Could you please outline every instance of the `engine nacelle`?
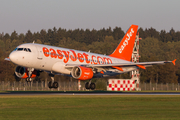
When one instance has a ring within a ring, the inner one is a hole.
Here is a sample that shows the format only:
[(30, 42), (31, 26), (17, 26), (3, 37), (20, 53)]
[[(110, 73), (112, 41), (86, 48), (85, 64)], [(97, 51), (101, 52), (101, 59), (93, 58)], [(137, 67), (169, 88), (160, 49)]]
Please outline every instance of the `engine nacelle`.
[[(28, 71), (27, 68), (19, 66), (17, 66), (15, 70), (15, 75), (20, 78), (25, 79), (27, 78), (29, 74), (28, 75)], [(37, 72), (35, 69), (32, 73), (31, 78), (35, 78), (37, 74)]]
[(73, 77), (74, 78), (80, 80), (90, 80), (93, 76), (93, 72), (91, 68), (89, 68), (81, 66), (76, 66), (72, 69), (71, 73)]

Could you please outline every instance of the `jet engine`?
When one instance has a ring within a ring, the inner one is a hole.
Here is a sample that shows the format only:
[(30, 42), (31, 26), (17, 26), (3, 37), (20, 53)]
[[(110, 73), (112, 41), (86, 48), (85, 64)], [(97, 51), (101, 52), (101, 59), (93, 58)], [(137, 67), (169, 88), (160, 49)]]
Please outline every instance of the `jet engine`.
[(80, 80), (90, 80), (93, 76), (93, 72), (91, 68), (89, 68), (81, 66), (76, 66), (72, 69), (71, 73), (73, 77), (74, 78)]
[[(17, 66), (15, 70), (15, 75), (20, 78), (25, 79), (29, 77), (28, 74), (29, 76), (27, 68), (19, 66)], [(35, 78), (37, 74), (37, 72), (35, 69), (32, 73), (31, 78)]]

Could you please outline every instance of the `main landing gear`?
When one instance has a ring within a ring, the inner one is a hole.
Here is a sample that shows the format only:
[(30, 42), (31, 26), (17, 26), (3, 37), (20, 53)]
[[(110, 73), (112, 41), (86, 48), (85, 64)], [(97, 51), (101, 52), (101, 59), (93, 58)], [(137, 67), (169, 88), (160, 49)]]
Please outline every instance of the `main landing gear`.
[(95, 83), (91, 82), (91, 80), (88, 82), (86, 82), (85, 87), (87, 89), (89, 89), (94, 90), (96, 86), (95, 87)]
[(51, 88), (56, 88), (54, 89), (58, 88), (59, 84), (58, 86), (58, 82), (54, 82), (54, 75), (53, 74), (49, 74), (49, 77), (50, 75), (52, 82), (51, 80), (48, 84), (48, 86), (51, 90)]

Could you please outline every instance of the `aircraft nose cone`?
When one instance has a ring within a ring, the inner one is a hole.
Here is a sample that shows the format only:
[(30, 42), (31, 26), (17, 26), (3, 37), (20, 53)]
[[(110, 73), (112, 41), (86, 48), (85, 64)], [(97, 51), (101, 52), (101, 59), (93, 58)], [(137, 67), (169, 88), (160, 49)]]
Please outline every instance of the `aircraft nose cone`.
[(17, 55), (13, 52), (9, 55), (9, 59), (14, 63), (17, 59)]

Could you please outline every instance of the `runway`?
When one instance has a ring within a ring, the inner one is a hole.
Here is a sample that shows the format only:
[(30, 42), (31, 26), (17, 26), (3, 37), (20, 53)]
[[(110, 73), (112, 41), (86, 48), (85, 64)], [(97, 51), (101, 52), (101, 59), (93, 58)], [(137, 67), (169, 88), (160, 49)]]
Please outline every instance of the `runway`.
[(180, 92), (119, 92), (103, 91), (86, 91), (88, 92), (84, 91), (86, 92), (82, 91), (84, 92), (78, 91), (7, 91), (5, 92), (0, 92), (0, 96), (3, 95), (180, 95)]

